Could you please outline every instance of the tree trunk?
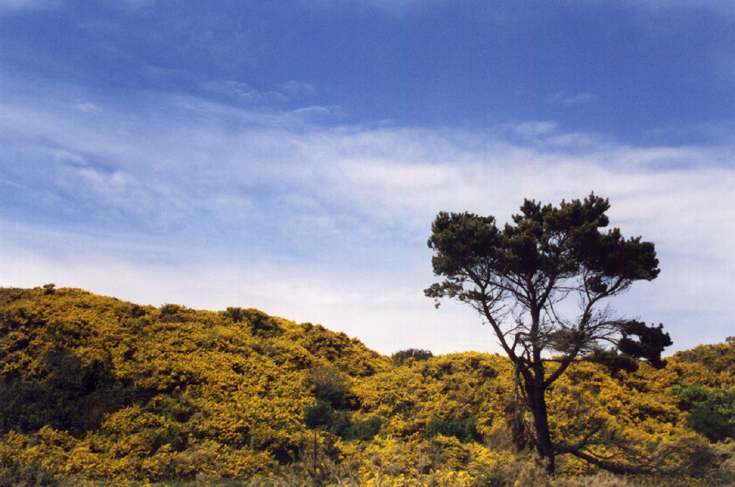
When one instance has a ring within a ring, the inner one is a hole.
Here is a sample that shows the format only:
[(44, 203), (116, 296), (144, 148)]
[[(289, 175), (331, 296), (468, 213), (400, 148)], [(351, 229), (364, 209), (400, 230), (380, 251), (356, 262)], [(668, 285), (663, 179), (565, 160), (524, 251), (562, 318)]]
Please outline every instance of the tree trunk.
[(555, 471), (555, 453), (553, 444), (551, 440), (551, 436), (548, 419), (547, 405), (545, 399), (545, 389), (539, 385), (534, 383), (527, 386), (527, 395), (530, 409), (533, 416), (536, 435), (536, 449), (541, 458), (545, 459), (547, 463), (546, 467), (548, 473), (553, 474)]

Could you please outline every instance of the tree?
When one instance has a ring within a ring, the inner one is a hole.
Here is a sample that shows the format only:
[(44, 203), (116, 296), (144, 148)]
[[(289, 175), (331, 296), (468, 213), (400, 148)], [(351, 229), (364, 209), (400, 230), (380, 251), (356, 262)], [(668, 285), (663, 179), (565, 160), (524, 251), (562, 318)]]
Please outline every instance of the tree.
[[(630, 471), (585, 452), (585, 441), (570, 445), (551, 436), (546, 399), (547, 391), (575, 360), (600, 350), (601, 344), (612, 344), (627, 356), (647, 359), (654, 367), (662, 367), (661, 351), (672, 342), (661, 326), (648, 326), (641, 322), (616, 317), (604, 301), (626, 291), (635, 281), (656, 279), (660, 271), (654, 245), (638, 237), (625, 239), (617, 228), (601, 231), (610, 224), (606, 213), (610, 206), (607, 199), (591, 194), (583, 200), (562, 201), (559, 206), (546, 205), (526, 199), (511, 223), (499, 228), (494, 217), (466, 213), (438, 213), (427, 245), (435, 252), (432, 258), (433, 272), (442, 279), (424, 291), (439, 306), (440, 298), (453, 298), (469, 305), (479, 312), (483, 321), (492, 329), (505, 353), (514, 365), (519, 394), (533, 419), (534, 443), (538, 454), (547, 461), (547, 471), (554, 473), (556, 454), (573, 454), (603, 468), (620, 472)], [(579, 308), (569, 311), (575, 299)]]

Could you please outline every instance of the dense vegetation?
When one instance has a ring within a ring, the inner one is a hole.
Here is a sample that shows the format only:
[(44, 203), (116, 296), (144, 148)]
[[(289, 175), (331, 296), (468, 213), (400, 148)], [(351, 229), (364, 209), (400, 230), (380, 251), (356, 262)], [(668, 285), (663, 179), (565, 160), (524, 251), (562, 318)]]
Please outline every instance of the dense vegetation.
[[(0, 290), (0, 484), (52, 485), (56, 483), (210, 481), (237, 479), (255, 485), (337, 484), (346, 485), (627, 485), (627, 481), (595, 472), (588, 464), (572, 457), (560, 458), (558, 477), (549, 479), (531, 454), (517, 454), (511, 441), (508, 407), (514, 391), (510, 362), (501, 356), (471, 352), (438, 356), (416, 349), (387, 358), (369, 350), (358, 341), (316, 325), (298, 324), (251, 309), (231, 308), (222, 312), (198, 311), (175, 305), (141, 306), (79, 290), (46, 288)], [(632, 486), (654, 481), (659, 485), (724, 485), (735, 480), (735, 341), (701, 347), (672, 356), (663, 370), (643, 364), (636, 370), (619, 369), (578, 359), (550, 391), (548, 400), (554, 435), (572, 443), (582, 441), (589, 425), (596, 425), (595, 454), (624, 463), (643, 458), (659, 472), (656, 478), (636, 478)]]

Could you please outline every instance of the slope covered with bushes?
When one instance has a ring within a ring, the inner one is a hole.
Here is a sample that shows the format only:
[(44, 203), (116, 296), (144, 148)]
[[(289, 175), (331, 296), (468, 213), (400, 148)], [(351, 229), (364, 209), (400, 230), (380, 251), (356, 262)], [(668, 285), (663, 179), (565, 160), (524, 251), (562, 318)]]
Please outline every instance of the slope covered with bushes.
[[(150, 481), (240, 479), (258, 484), (310, 482), (397, 485), (508, 485), (524, 475), (544, 476), (529, 457), (515, 452), (509, 433), (514, 385), (509, 363), (501, 356), (471, 352), (434, 357), (414, 350), (391, 359), (375, 353), (356, 340), (317, 325), (298, 324), (251, 309), (231, 308), (219, 312), (194, 310), (175, 305), (141, 306), (75, 289), (0, 289), (0, 484), (16, 482)], [(643, 366), (635, 372), (615, 371), (593, 363), (579, 362), (552, 392), (550, 406), (556, 434), (571, 444), (585, 440), (597, 456), (635, 464), (643, 461), (675, 479), (712, 484), (726, 479), (734, 420), (733, 401), (735, 346), (734, 342), (677, 354), (662, 371)], [(562, 457), (561, 468), (564, 475), (596, 474), (588, 465)]]

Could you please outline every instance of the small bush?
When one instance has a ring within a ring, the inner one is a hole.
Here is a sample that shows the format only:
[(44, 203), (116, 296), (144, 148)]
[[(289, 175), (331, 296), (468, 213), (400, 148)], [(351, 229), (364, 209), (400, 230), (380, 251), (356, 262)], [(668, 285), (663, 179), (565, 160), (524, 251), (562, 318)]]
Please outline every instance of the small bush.
[(315, 404), (307, 406), (304, 410), (304, 421), (307, 427), (314, 429), (317, 428), (321, 428), (332, 424), (334, 417), (334, 410), (329, 402), (318, 400)]
[(351, 396), (347, 379), (336, 368), (325, 366), (318, 366), (311, 370), (308, 376), (307, 380), (315, 397), (319, 400), (328, 403), (335, 409), (343, 409), (351, 406)]
[(345, 430), (342, 436), (347, 440), (357, 440), (368, 441), (373, 439), (378, 433), (382, 424), (381, 418), (374, 416), (365, 420), (352, 423)]
[(246, 315), (244, 310), (239, 307), (229, 307), (222, 313), (226, 316), (231, 319), (234, 323), (238, 323), (244, 320)]
[(320, 429), (342, 437), (347, 437), (346, 433), (351, 426), (348, 412), (336, 410), (327, 401), (318, 400), (315, 404), (308, 406), (304, 409), (304, 421), (307, 427), (314, 429)]
[(249, 324), (251, 333), (255, 336), (266, 338), (280, 335), (283, 331), (277, 320), (262, 311), (252, 308), (245, 309), (237, 308), (228, 308), (226, 313), (236, 322), (245, 322)]
[(428, 350), (418, 349), (413, 349), (413, 348), (396, 352), (390, 357), (395, 365), (402, 365), (407, 362), (422, 361), (427, 360), (433, 357), (432, 352)]
[(166, 323), (182, 323), (186, 321), (184, 314), (185, 308), (181, 306), (173, 304), (165, 304), (159, 308), (159, 321)]
[(482, 437), (478, 431), (476, 426), (476, 422), (474, 418), (459, 419), (449, 418), (451, 419), (433, 418), (427, 425), (425, 431), (425, 437), (430, 438), (440, 434), (446, 436), (453, 436), (463, 442), (474, 441), (481, 441)]

